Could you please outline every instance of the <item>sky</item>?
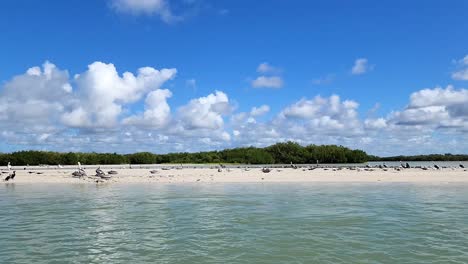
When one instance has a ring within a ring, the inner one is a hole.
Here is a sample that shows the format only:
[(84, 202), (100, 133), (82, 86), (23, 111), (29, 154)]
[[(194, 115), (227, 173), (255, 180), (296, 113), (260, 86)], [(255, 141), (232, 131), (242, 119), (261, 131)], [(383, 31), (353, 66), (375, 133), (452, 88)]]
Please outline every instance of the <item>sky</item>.
[(0, 152), (35, 150), (133, 153), (143, 151), (158, 153), (214, 150), (244, 146), (261, 147), (290, 140), (303, 144), (335, 144), (364, 150), (370, 154), (382, 156), (439, 153), (468, 153), (468, 20), (466, 16), (468, 1), (462, 0), (439, 1), (303, 0), (236, 1), (218, 0), (127, 0), (63, 1), (5, 0), (0, 2)]

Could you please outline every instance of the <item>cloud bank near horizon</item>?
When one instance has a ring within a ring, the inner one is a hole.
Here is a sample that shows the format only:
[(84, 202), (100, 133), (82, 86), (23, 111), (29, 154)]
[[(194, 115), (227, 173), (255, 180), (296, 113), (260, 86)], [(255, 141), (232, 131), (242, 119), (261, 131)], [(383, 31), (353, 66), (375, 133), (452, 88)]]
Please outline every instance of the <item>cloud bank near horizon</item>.
[[(177, 76), (177, 69), (171, 68), (156, 69), (152, 67), (140, 67), (136, 73), (128, 72), (120, 73), (113, 64), (96, 61), (88, 65), (88, 70), (73, 75), (48, 61), (41, 66), (31, 67), (22, 74), (14, 76), (3, 84), (0, 90), (0, 139), (3, 143), (2, 147), (15, 150), (24, 149), (35, 149), (65, 151), (127, 152), (148, 151), (159, 153), (179, 151), (200, 151), (242, 146), (266, 146), (281, 141), (293, 140), (303, 144), (335, 144), (362, 149), (371, 154), (384, 155), (457, 152), (466, 152), (468, 145), (468, 90), (452, 86), (428, 88), (418, 90), (409, 95), (407, 106), (378, 117), (362, 118), (359, 113), (359, 102), (349, 99), (343, 99), (339, 95), (304, 97), (275, 112), (266, 102), (260, 102), (249, 111), (239, 111), (232, 98), (220, 89), (177, 106), (171, 105), (170, 99), (179, 95), (164, 87)], [(256, 70), (261, 74), (277, 75), (281, 71), (266, 63), (261, 63)], [(133, 104), (142, 104), (143, 110), (132, 110)]]

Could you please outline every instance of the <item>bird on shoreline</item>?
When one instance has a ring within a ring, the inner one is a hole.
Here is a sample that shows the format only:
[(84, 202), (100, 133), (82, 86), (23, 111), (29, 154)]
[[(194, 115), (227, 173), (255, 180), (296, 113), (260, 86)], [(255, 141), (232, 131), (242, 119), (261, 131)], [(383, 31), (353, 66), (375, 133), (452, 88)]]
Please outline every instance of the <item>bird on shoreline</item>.
[(16, 175), (16, 171), (13, 171), (13, 174), (8, 175), (4, 180), (5, 181), (13, 180), (14, 179)]
[(436, 164), (434, 164), (434, 168), (438, 170), (441, 168)]
[(12, 170), (11, 169), (11, 164), (9, 161), (7, 167), (8, 171)]
[(465, 166), (464, 165), (460, 163), (459, 166), (461, 168), (465, 168)]
[(102, 169), (101, 170), (99, 166), (96, 170), (96, 176), (97, 176), (102, 178), (106, 176), (106, 175)]

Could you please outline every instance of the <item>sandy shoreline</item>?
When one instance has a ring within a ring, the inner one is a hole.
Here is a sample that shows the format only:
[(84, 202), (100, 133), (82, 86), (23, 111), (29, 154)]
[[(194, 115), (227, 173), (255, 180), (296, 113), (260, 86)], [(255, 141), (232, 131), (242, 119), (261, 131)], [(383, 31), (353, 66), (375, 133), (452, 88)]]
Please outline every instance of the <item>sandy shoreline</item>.
[[(242, 168), (233, 168), (220, 172), (215, 168), (198, 168), (170, 169), (168, 170), (156, 169), (156, 173), (152, 174), (150, 169), (136, 169), (123, 168), (119, 169), (114, 169), (119, 173), (104, 182), (111, 183), (203, 183), (209, 182), (218, 183), (279, 182), (388, 182), (415, 183), (419, 182), (448, 183), (455, 182), (464, 183), (468, 183), (468, 172), (460, 168), (448, 168), (437, 170), (433, 169), (425, 170), (415, 168), (398, 170), (390, 168), (385, 171), (377, 168), (370, 171), (363, 170), (335, 169), (318, 168), (313, 170), (285, 168), (279, 169), (272, 169), (270, 173), (264, 173), (258, 168), (250, 168), (248, 171)], [(60, 169), (36, 170), (17, 170), (15, 179), (8, 182), (23, 183), (85, 183), (96, 184), (95, 169), (85, 169), (88, 176), (81, 179), (72, 177), (72, 173), (77, 169), (67, 168)], [(1, 178), (4, 179), (8, 174), (4, 173)], [(107, 173), (108, 169), (102, 169)]]

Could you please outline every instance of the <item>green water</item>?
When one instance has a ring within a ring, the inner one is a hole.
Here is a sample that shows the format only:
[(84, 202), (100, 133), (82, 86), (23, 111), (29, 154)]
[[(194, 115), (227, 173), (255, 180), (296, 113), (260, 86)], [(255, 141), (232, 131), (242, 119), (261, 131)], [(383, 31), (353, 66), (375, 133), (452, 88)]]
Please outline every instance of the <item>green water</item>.
[(0, 263), (468, 263), (468, 185), (350, 184), (210, 184), (188, 185), (109, 185), (105, 186), (83, 185), (36, 185), (0, 184)]

